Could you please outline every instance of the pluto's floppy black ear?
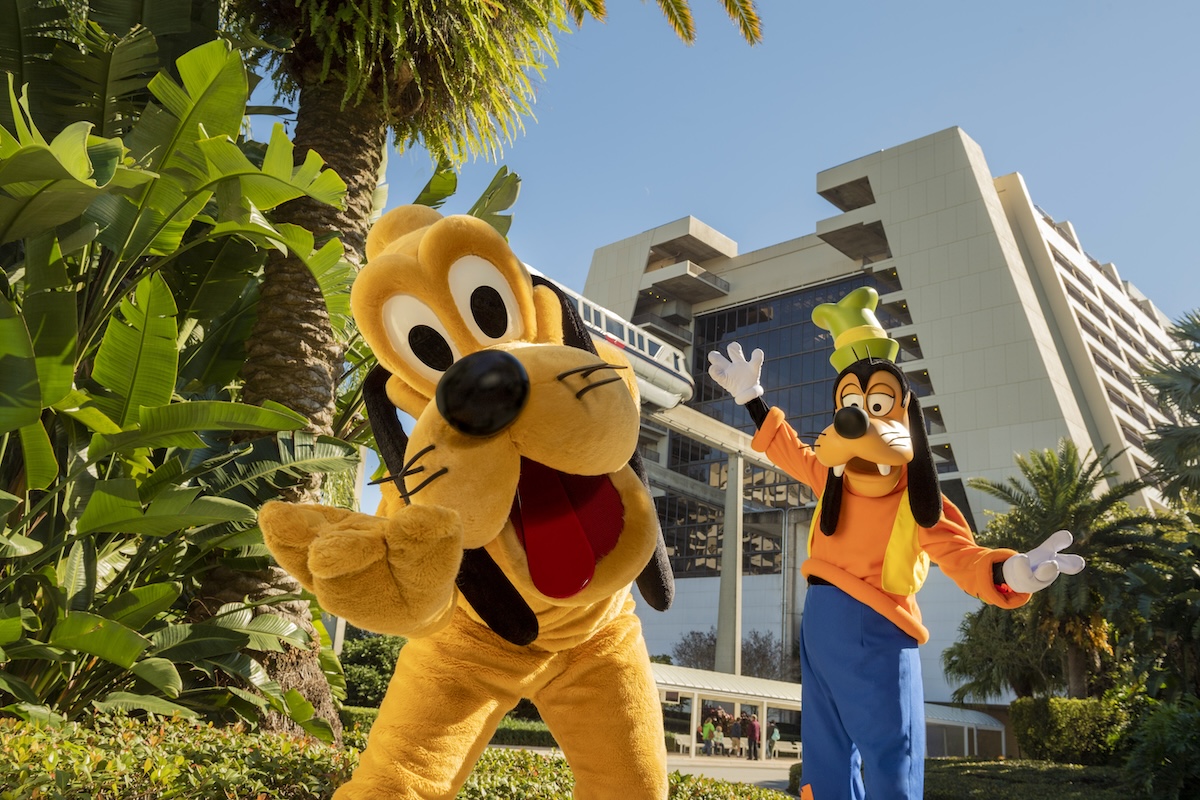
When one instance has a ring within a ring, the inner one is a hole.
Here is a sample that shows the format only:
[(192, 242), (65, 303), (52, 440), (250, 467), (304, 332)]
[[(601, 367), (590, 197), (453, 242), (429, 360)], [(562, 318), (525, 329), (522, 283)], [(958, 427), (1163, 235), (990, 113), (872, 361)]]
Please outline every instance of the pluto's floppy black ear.
[[(498, 635), (520, 647), (536, 640), (539, 631), (537, 618), (523, 598), (483, 548), (464, 550), (456, 584), (464, 597), (484, 622)], [(386, 393), (386, 385), (392, 374), (378, 364), (369, 374), (363, 385), (365, 405), (379, 451), (391, 477), (403, 488), (404, 458), (408, 438)]]
[[(646, 602), (655, 610), (666, 611), (672, 605), (675, 592), (674, 578), (663, 534), (656, 511), (654, 521), (657, 531), (655, 549), (646, 565), (636, 579), (639, 590)], [(649, 491), (649, 484), (641, 455), (635, 450), (629, 465)]]
[(915, 520), (921, 527), (930, 528), (936, 525), (942, 514), (942, 497), (935, 464), (928, 441), (924, 417), (916, 394), (909, 392), (908, 423), (913, 449), (913, 459), (908, 468), (908, 484), (909, 504)]
[(829, 468), (826, 485), (820, 502), (821, 506), (820, 529), (826, 536), (833, 535), (836, 530), (840, 514), (840, 509), (843, 492), (843, 478), (834, 474), (833, 468)]
[(546, 287), (553, 291), (559, 299), (562, 308), (563, 330), (563, 340), (565, 345), (584, 350), (596, 354), (596, 349), (581, 317), (574, 299), (567, 295), (553, 282), (541, 276), (536, 275), (531, 277), (534, 285)]

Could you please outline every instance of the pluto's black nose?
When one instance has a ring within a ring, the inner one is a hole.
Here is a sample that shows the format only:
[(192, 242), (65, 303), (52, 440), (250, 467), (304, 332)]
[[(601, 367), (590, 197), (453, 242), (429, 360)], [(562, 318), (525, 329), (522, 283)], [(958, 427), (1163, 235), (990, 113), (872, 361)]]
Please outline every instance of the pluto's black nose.
[(516, 419), (528, 399), (530, 384), (527, 372), (515, 357), (503, 351), (485, 350), (466, 356), (449, 367), (438, 384), (435, 395), (437, 407), (444, 419), (459, 432), (472, 436), (490, 436), (502, 431)]
[(865, 411), (858, 407), (848, 406), (837, 411), (834, 416), (834, 430), (845, 439), (857, 439), (864, 435), (869, 427), (869, 419)]

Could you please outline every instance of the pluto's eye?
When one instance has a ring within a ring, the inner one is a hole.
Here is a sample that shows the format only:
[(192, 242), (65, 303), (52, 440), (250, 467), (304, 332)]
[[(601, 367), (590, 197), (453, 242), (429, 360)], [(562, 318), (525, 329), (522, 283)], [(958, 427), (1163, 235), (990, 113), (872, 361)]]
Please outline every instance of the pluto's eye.
[(406, 365), (419, 375), (433, 383), (438, 383), (442, 373), (460, 357), (445, 327), (432, 309), (413, 295), (395, 295), (384, 302), (382, 310), (383, 322), (390, 344)]
[(482, 346), (487, 346), (520, 338), (524, 333), (522, 318), (515, 293), (498, 268), (485, 259), (475, 254), (459, 258), (450, 268), (448, 276), (449, 288), (464, 322)]
[(895, 398), (890, 394), (877, 392), (868, 394), (867, 399), (867, 409), (872, 416), (885, 416), (891, 411), (895, 403)]
[(484, 335), (497, 340), (504, 335), (508, 328), (508, 319), (507, 310), (503, 299), (497, 289), (491, 286), (484, 285), (477, 288), (471, 293), (470, 302), (470, 309), (472, 317)]
[(443, 336), (431, 327), (424, 325), (417, 325), (409, 330), (408, 341), (413, 354), (424, 364), (432, 369), (443, 372), (451, 366), (454, 360), (453, 354), (449, 344)]

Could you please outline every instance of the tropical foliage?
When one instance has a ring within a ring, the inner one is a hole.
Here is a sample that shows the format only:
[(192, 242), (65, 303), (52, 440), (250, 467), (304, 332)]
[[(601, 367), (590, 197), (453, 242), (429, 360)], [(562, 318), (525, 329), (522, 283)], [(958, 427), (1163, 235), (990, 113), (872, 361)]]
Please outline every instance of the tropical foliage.
[(959, 627), (959, 639), (942, 653), (942, 661), (945, 674), (959, 683), (952, 693), (952, 701), (960, 703), (973, 699), (986, 702), (1011, 692), (1019, 698), (1045, 694), (1065, 685), (1063, 670), (1064, 655), (1061, 643), (1052, 644), (1039, 628), (1039, 621), (1028, 606), (1012, 610), (985, 605), (964, 617)]
[(1132, 564), (1127, 572), (1129, 602), (1118, 599), (1113, 610), (1115, 616), (1135, 612), (1137, 624), (1127, 626), (1137, 669), (1148, 696), (1169, 701), (1200, 697), (1200, 515), (1189, 512), (1187, 532), (1165, 540), (1157, 559)]
[[(0, 130), (0, 258), (6, 278), (0, 288), (0, 511), (4, 516), (0, 586), (0, 690), (8, 711), (26, 717), (72, 719), (99, 707), (251, 718), (271, 706), (321, 735), (330, 732), (298, 693), (281, 691), (252, 656), (310, 642), (316, 632), (259, 612), (256, 602), (235, 602), (197, 612), (199, 581), (215, 562), (262, 569), (268, 558), (254, 523), (258, 503), (312, 473), (353, 469), (358, 453), (346, 443), (301, 432), (306, 418), (278, 405), (241, 405), (233, 384), (256, 303), (263, 254), (273, 248), (295, 253), (332, 295), (349, 277), (336, 241), (317, 248), (309, 231), (268, 221), (266, 212), (296, 197), (337, 204), (344, 186), (313, 153), (295, 168), (291, 143), (278, 126), (267, 144), (251, 146), (240, 136), (249, 86), (240, 54), (214, 41), (178, 59), (178, 80), (153, 71), (154, 39), (137, 33), (117, 37), (89, 24), (90, 46), (77, 50), (59, 46), (37, 67), (70, 75), (105, 75), (118, 85), (75, 105), (81, 117), (47, 138), (9, 80), (11, 127)], [(268, 433), (255, 443), (234, 442), (233, 431)], [(325, 659), (328, 675), (340, 684), (336, 660)]]
[(1172, 422), (1157, 426), (1147, 440), (1146, 449), (1158, 465), (1157, 475), (1159, 488), (1166, 497), (1175, 502), (1183, 502), (1186, 497), (1200, 498), (1200, 311), (1192, 311), (1184, 316), (1170, 331), (1180, 346), (1177, 360), (1169, 363), (1161, 360), (1152, 362), (1143, 371), (1142, 379), (1157, 397), (1161, 408), (1174, 417)]
[(1072, 440), (1062, 439), (1055, 450), (1034, 451), (1015, 459), (1021, 476), (998, 482), (977, 478), (969, 480), (969, 485), (1007, 503), (1010, 510), (992, 520), (979, 539), (983, 542), (1027, 552), (1056, 530), (1067, 529), (1075, 537), (1072, 551), (1086, 556), (1088, 568), (1033, 595), (1029, 610), (1050, 642), (1061, 642), (1067, 655), (1066, 671), (1068, 694), (1072, 697), (1089, 697), (1088, 675), (1100, 666), (1102, 656), (1112, 654), (1111, 627), (1106, 615), (1106, 598), (1113, 598), (1113, 587), (1123, 583), (1126, 570), (1137, 563), (1154, 559), (1161, 551), (1161, 528), (1165, 520), (1146, 511), (1134, 512), (1127, 507), (1125, 500), (1144, 486), (1140, 481), (1107, 482), (1116, 476), (1107, 453), (1082, 455)]

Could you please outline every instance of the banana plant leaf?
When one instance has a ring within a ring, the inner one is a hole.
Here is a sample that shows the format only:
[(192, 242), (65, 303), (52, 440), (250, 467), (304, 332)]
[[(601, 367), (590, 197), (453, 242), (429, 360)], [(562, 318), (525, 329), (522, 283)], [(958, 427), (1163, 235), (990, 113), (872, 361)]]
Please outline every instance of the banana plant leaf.
[(139, 661), (130, 669), (133, 673), (170, 698), (178, 698), (184, 686), (179, 673), (174, 663), (168, 659), (157, 657), (150, 657)]
[(502, 166), (498, 170), (489, 185), (478, 200), (473, 204), (468, 213), (485, 221), (505, 237), (512, 223), (512, 215), (500, 213), (511, 208), (517, 200), (521, 181), (518, 175), (509, 171), (507, 167)]
[(200, 715), (191, 709), (160, 697), (149, 695), (143, 695), (127, 692), (111, 692), (103, 700), (93, 702), (94, 707), (101, 711), (131, 711), (138, 710), (168, 716), (176, 714), (188, 718), (196, 718)]
[(191, 401), (140, 410), (138, 428), (116, 434), (95, 436), (89, 449), (89, 458), (94, 461), (118, 450), (127, 451), (137, 448), (162, 447), (202, 448), (205, 444), (196, 431), (233, 431), (244, 430), (267, 431), (296, 430), (307, 424), (306, 418), (278, 404), (269, 401), (258, 407), (220, 401)]
[(171, 659), (175, 663), (200, 661), (237, 653), (248, 644), (250, 638), (247, 634), (210, 624), (173, 624), (149, 635), (152, 645), (150, 655)]
[(22, 427), (19, 431), (27, 485), (34, 489), (48, 488), (58, 475), (58, 466), (49, 437), (40, 420)]
[(197, 144), (207, 160), (210, 180), (237, 180), (240, 197), (260, 210), (270, 210), (287, 201), (303, 196), (331, 205), (340, 205), (346, 190), (345, 182), (331, 170), (323, 170), (324, 160), (314, 151), (309, 151), (300, 167), (294, 167), (294, 148), (281, 123), (275, 123), (260, 169), (254, 165), (232, 139), (213, 137), (199, 140)]
[(23, 320), (14, 305), (0, 294), (0, 433), (6, 433), (33, 424), (37, 424), (41, 411), (41, 394), (33, 345)]
[(251, 524), (256, 517), (254, 509), (237, 502), (221, 497), (202, 496), (200, 487), (173, 487), (158, 494), (143, 511), (135, 483), (131, 479), (114, 479), (96, 482), (91, 500), (78, 522), (78, 533), (111, 532), (136, 533), (148, 536), (164, 536), (190, 528), (225, 523)]
[(441, 207), (447, 199), (457, 191), (458, 173), (449, 160), (442, 158), (437, 164), (431, 177), (413, 202), (420, 205), (424, 205), (436, 209)]
[(125, 26), (118, 34), (109, 32), (90, 20), (77, 31), (82, 46), (57, 48), (51, 60), (62, 80), (47, 84), (39, 119), (54, 129), (79, 120), (90, 122), (103, 137), (122, 137), (127, 131), (143, 105), (148, 84), (161, 63), (155, 36), (145, 27)]
[[(76, 219), (98, 198), (105, 194), (107, 184), (120, 174), (121, 185), (136, 184), (154, 176), (126, 169), (121, 161), (121, 149), (118, 142), (106, 141), (90, 135), (91, 123), (82, 122), (71, 124), (47, 144), (28, 119), (19, 119), (15, 134), (0, 127), (0, 244), (40, 233)], [(28, 113), (22, 103), (17, 110)], [(10, 78), (10, 97), (13, 91)]]
[(127, 669), (131, 668), (137, 660), (150, 646), (150, 640), (118, 622), (86, 612), (71, 612), (57, 623), (51, 632), (49, 644), (56, 647), (88, 653)]
[(172, 606), (181, 594), (182, 586), (176, 582), (149, 584), (137, 587), (121, 594), (97, 610), (99, 615), (121, 623), (134, 630), (140, 631), (152, 620)]
[[(0, 5), (0, 71), (14, 75), (16, 85), (45, 85), (48, 70), (48, 61), (67, 26), (68, 9), (64, 4), (45, 0), (14, 0)], [(0, 126), (13, 129), (13, 115), (4, 103), (0, 103)]]
[(32, 342), (38, 375), (42, 407), (49, 407), (64, 399), (73, 386), (77, 340), (75, 283), (69, 278), (56, 238), (51, 234), (32, 238), (26, 241), (25, 278), (25, 293), (22, 312)]
[(137, 420), (141, 406), (154, 407), (169, 404), (174, 389), (178, 355), (176, 344), (177, 327), (175, 317), (177, 312), (171, 291), (161, 276), (156, 273), (138, 283), (132, 299), (126, 298), (120, 305), (121, 316), (110, 321), (96, 356), (93, 377), (108, 393), (96, 395), (95, 404), (100, 410), (123, 427), (127, 427)]
[(84, 611), (91, 607), (96, 592), (97, 562), (94, 540), (88, 538), (77, 540), (72, 546), (66, 559), (58, 565), (58, 585), (66, 593), (66, 606), (69, 611)]

